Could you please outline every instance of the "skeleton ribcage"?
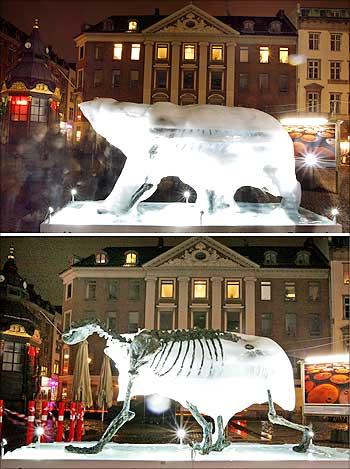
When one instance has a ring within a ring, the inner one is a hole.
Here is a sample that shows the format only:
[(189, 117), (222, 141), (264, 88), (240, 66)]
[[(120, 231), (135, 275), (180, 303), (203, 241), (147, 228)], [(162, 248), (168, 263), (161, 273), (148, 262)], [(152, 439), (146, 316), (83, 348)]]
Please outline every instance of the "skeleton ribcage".
[(188, 340), (164, 342), (155, 354), (149, 366), (156, 375), (161, 376), (173, 375), (184, 377), (208, 377), (221, 374), (224, 362), (224, 354), (222, 341), (216, 337), (211, 338), (193, 339)]

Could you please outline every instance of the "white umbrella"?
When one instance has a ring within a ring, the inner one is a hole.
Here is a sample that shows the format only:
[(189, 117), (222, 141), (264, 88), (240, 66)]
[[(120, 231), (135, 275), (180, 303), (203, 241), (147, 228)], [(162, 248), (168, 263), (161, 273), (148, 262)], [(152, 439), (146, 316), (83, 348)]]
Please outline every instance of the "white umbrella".
[(102, 363), (99, 382), (98, 389), (98, 397), (97, 402), (99, 407), (102, 407), (102, 422), (104, 418), (104, 411), (105, 403), (107, 408), (111, 407), (112, 403), (113, 395), (113, 384), (111, 368), (110, 362), (110, 358), (105, 354)]
[(91, 384), (89, 368), (88, 355), (88, 342), (85, 340), (79, 344), (78, 351), (76, 357), (74, 370), (73, 375), (73, 380), (72, 391), (73, 401), (77, 401), (81, 402), (84, 406), (89, 407), (93, 404), (91, 388)]

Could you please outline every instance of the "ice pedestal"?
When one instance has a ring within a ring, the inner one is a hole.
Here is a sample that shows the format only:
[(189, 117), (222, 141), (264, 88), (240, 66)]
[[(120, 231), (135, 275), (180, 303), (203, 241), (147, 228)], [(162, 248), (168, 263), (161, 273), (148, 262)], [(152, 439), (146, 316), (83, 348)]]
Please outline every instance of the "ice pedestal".
[(302, 208), (297, 212), (283, 208), (279, 203), (260, 204), (256, 203), (237, 203), (235, 208), (221, 209), (212, 214), (202, 213), (196, 204), (188, 203), (141, 203), (138, 209), (129, 215), (117, 216), (112, 213), (97, 213), (102, 202), (87, 201), (85, 202), (72, 202), (60, 210), (52, 214), (50, 218), (41, 224), (40, 232), (113, 232), (117, 233), (130, 232), (165, 232), (172, 233), (177, 232), (202, 233), (229, 232), (318, 232), (328, 233), (341, 232), (341, 226), (334, 223), (329, 219)]
[[(350, 454), (349, 450), (316, 446), (312, 446), (308, 453), (295, 453), (290, 444), (281, 445), (263, 444), (232, 444), (221, 452), (214, 452), (204, 456), (192, 452), (190, 447), (177, 444), (150, 445), (144, 444), (108, 444), (101, 453), (94, 455), (85, 455), (69, 453), (64, 450), (66, 443), (47, 443), (34, 448), (28, 447), (23, 447), (5, 454), (1, 467), (3, 469), (72, 469), (137, 468), (170, 469), (203, 468), (209, 469), (234, 468), (269, 468), (273, 469), (292, 468), (318, 468), (343, 469), (348, 468)], [(73, 443), (80, 446), (89, 446), (95, 444), (95, 442), (83, 443)]]

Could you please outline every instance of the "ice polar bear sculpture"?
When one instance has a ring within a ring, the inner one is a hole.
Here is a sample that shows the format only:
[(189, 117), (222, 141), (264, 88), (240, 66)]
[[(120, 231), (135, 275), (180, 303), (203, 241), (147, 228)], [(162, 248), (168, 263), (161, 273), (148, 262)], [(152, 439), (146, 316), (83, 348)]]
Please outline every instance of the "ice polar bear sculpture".
[(97, 98), (80, 104), (80, 108), (96, 132), (124, 153), (127, 158), (124, 168), (112, 191), (102, 204), (100, 211), (112, 212), (118, 215), (126, 214), (136, 208), (139, 203), (152, 195), (162, 177), (169, 176), (177, 176), (185, 183), (194, 188), (197, 194), (196, 204), (205, 213), (214, 213), (218, 208), (234, 206), (234, 194), (242, 186), (252, 186), (282, 197), (282, 206), (293, 211), (298, 211), (301, 196), (300, 185), (296, 179), (293, 144), (288, 134), (276, 119), (261, 111), (253, 109), (212, 105), (196, 105), (180, 106), (167, 102), (162, 102), (151, 105), (120, 102), (110, 98)]

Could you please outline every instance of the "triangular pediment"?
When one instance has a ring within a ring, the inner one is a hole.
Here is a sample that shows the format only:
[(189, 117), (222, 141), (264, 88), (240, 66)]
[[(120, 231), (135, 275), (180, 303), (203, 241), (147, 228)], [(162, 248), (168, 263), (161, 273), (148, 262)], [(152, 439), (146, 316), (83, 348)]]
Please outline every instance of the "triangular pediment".
[(227, 267), (237, 269), (257, 269), (259, 265), (228, 247), (209, 237), (193, 237), (187, 240), (148, 262), (143, 265), (144, 268), (171, 267), (217, 267)]
[(221, 34), (240, 35), (237, 31), (209, 14), (201, 9), (194, 5), (190, 4), (170, 15), (153, 25), (143, 31), (145, 33), (184, 33), (217, 34)]

